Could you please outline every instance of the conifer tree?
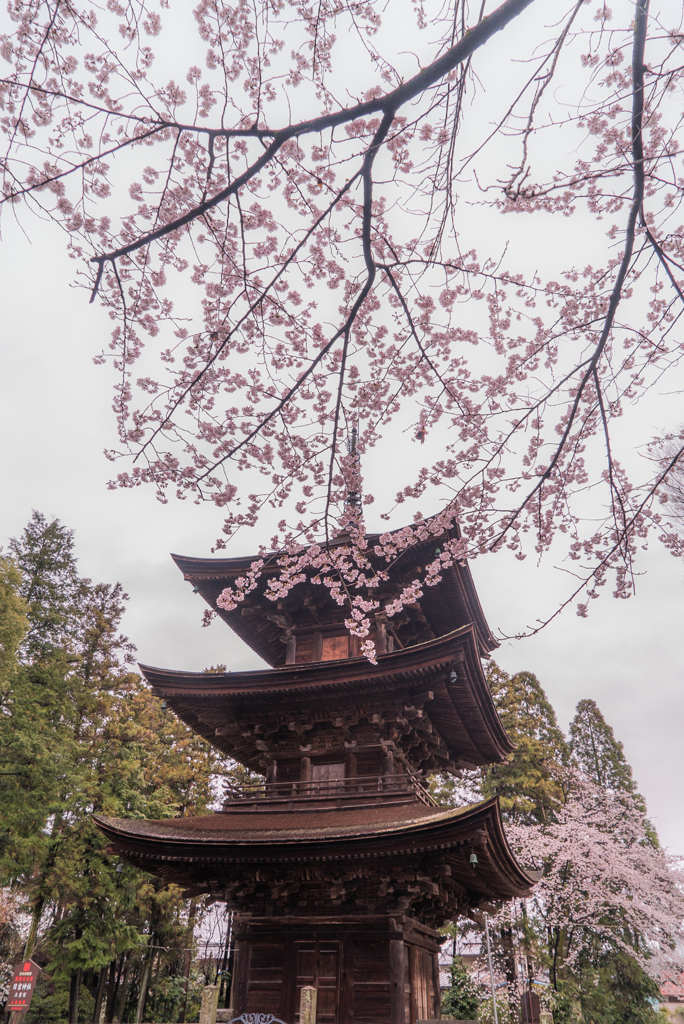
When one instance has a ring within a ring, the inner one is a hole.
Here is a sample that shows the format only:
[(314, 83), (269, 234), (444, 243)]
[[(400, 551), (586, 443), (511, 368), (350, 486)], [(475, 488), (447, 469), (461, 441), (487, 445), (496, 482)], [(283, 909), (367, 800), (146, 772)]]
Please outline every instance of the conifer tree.
[[(213, 799), (214, 778), (224, 770), (221, 757), (164, 708), (130, 666), (134, 648), (119, 628), (127, 599), (119, 584), (94, 583), (78, 575), (72, 531), (35, 512), (23, 534), (9, 546), (13, 557), (0, 561), (0, 637), (3, 653), (0, 674), (0, 887), (12, 885), (31, 921), (24, 950), (45, 968), (28, 1020), (76, 1020), (85, 1003), (91, 1014), (102, 1009), (106, 981), (111, 992), (104, 1011), (107, 1021), (122, 1010), (133, 1017), (154, 957), (156, 974), (182, 962), (187, 941), (188, 904), (177, 886), (166, 886), (107, 854), (106, 841), (92, 820), (93, 812), (112, 816), (157, 818), (205, 812)], [(158, 981), (170, 994), (165, 1002), (172, 1018), (179, 1008), (180, 987)], [(169, 955), (158, 952), (159, 945), (171, 948)]]
[(81, 585), (78, 575), (74, 551), (73, 532), (64, 527), (57, 518), (49, 522), (43, 514), (34, 510), (21, 536), (10, 540), (9, 551), (13, 561), (20, 574), (20, 592), (27, 604), (29, 627), (21, 650), (26, 661), (34, 661), (48, 656), (55, 651), (69, 649)]
[[(579, 702), (569, 730), (569, 747), (572, 762), (591, 780), (606, 790), (628, 793), (646, 816), (647, 810), (645, 799), (637, 790), (631, 766), (625, 758), (623, 744), (615, 738), (613, 729), (606, 721), (595, 701), (586, 699)], [(644, 819), (645, 831), (650, 841), (658, 844), (657, 832), (651, 822)]]
[(488, 767), (483, 774), (483, 796), (499, 795), (502, 810), (507, 819), (521, 823), (546, 821), (563, 801), (562, 787), (551, 768), (566, 761), (568, 754), (566, 741), (557, 723), (555, 712), (536, 676), (524, 670), (511, 676), (494, 662), (489, 662), (487, 678), (497, 710), (509, 736), (516, 745), (516, 749), (505, 764)]
[(577, 704), (575, 715), (569, 728), (571, 758), (580, 770), (598, 785), (610, 790), (621, 790), (632, 793), (636, 790), (631, 767), (625, 758), (623, 744), (616, 739), (612, 728), (606, 721), (595, 701), (585, 698)]

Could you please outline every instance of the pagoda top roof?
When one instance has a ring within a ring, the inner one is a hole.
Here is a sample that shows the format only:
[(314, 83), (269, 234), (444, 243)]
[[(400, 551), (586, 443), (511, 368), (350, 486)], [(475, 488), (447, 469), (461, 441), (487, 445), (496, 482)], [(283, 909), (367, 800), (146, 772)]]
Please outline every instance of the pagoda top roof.
[[(121, 855), (146, 870), (164, 872), (190, 862), (194, 866), (207, 863), (214, 877), (222, 869), (244, 870), (245, 865), (299, 863), (393, 857), (460, 850), (463, 866), (458, 882), (479, 898), (509, 899), (528, 895), (540, 874), (524, 870), (509, 847), (503, 828), (497, 797), (481, 803), (462, 808), (438, 809), (415, 805), (410, 818), (399, 817), (407, 808), (372, 808), (352, 811), (334, 810), (324, 814), (259, 815), (258, 821), (229, 813), (161, 820), (119, 819), (95, 816), (97, 825)], [(477, 850), (477, 869), (470, 867), (467, 854)]]
[(251, 714), (262, 721), (266, 712), (281, 710), (290, 716), (311, 707), (319, 712), (328, 705), (361, 704), (390, 696), (401, 696), (409, 706), (420, 697), (419, 707), (447, 746), (455, 767), (470, 767), (502, 761), (515, 749), (499, 718), (483, 672), (473, 626), (466, 626), (438, 639), (379, 656), (375, 665), (363, 657), (282, 666), (272, 669), (217, 673), (172, 671), (143, 665), (139, 666), (156, 695), (164, 698), (178, 717), (209, 742), (247, 766), (259, 771), (263, 749), (259, 736), (246, 729)]
[[(323, 587), (306, 580), (296, 585), (285, 600), (274, 603), (264, 596), (268, 583), (279, 571), (278, 560), (285, 552), (274, 552), (264, 556), (256, 555), (227, 558), (198, 558), (171, 554), (186, 579), (222, 619), (258, 654), (271, 666), (285, 663), (286, 653), (282, 638), (282, 617), (294, 608), (299, 616), (313, 614), (312, 622), (325, 620), (326, 614), (340, 615), (339, 608)], [(426, 636), (441, 636), (467, 624), (472, 624), (480, 654), (485, 655), (499, 646), (488, 625), (467, 563), (455, 563), (440, 570), (441, 580), (437, 585), (424, 588), (420, 604), (420, 616), (427, 630)], [(393, 599), (401, 586), (434, 559), (436, 550), (444, 539), (443, 535), (418, 541), (398, 555), (388, 569), (394, 580), (385, 585), (386, 596)], [(265, 563), (256, 589), (249, 594), (246, 600), (230, 611), (216, 607), (220, 593), (249, 571), (253, 562), (263, 557)], [(387, 562), (373, 550), (383, 534), (369, 534), (365, 554), (374, 568), (387, 570)], [(336, 547), (349, 543), (347, 537), (338, 537), (330, 543)], [(382, 596), (383, 586), (371, 595), (376, 599)], [(458, 529), (447, 535), (458, 539)]]

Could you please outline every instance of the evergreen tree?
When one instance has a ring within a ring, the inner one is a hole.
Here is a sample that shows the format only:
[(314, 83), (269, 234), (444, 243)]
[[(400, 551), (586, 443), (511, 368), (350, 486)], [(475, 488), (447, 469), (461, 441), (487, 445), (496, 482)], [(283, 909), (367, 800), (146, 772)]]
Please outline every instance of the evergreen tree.
[(48, 521), (44, 515), (34, 510), (31, 518), (20, 537), (11, 539), (9, 549), (13, 561), (20, 574), (20, 592), (27, 605), (29, 626), (21, 648), (25, 661), (34, 661), (48, 656), (58, 650), (69, 650), (72, 639), (72, 630), (77, 612), (81, 587), (73, 551), (73, 532), (63, 527), (59, 520)]
[(569, 728), (571, 758), (580, 770), (598, 785), (610, 790), (622, 790), (633, 794), (636, 790), (631, 767), (625, 758), (623, 744), (616, 740), (613, 729), (605, 720), (595, 701), (586, 698), (577, 704), (575, 715)]
[(459, 1020), (476, 1020), (478, 1016), (480, 1001), (476, 987), (469, 975), (461, 958), (455, 957), (450, 967), (450, 987), (446, 991), (442, 1000), (442, 1016)]
[[(23, 535), (10, 546), (14, 557), (0, 561), (0, 711), (0, 887), (11, 885), (31, 919), (25, 950), (46, 968), (27, 1021), (76, 1019), (91, 1019), (101, 1009), (105, 980), (110, 982), (105, 1016), (108, 1021), (121, 1011), (136, 1017), (139, 997), (143, 1007), (153, 959), (157, 984), (165, 988), (167, 1011), (177, 1020), (185, 990), (181, 982), (163, 981), (174, 970), (181, 979), (188, 936), (188, 902), (176, 886), (168, 886), (107, 855), (107, 842), (92, 821), (93, 812), (112, 816), (157, 818), (205, 812), (214, 798), (213, 782), (225, 767), (220, 755), (161, 705), (138, 675), (128, 670), (134, 647), (119, 630), (126, 599), (119, 584), (94, 584), (78, 575), (71, 531), (35, 512)], [(168, 954), (158, 952), (159, 945), (171, 948)], [(195, 900), (194, 918), (202, 911)]]
[[(646, 815), (646, 800), (637, 790), (631, 767), (625, 758), (623, 744), (615, 738), (613, 729), (606, 721), (595, 701), (586, 699), (579, 702), (569, 730), (570, 741), (569, 746), (572, 762), (589, 778), (599, 786), (609, 791), (624, 792), (629, 794)], [(658, 844), (657, 833), (653, 825), (645, 817), (644, 822), (645, 832), (651, 842)]]
[(21, 596), (21, 576), (11, 559), (0, 557), (0, 688), (0, 702), (2, 699), (10, 679), (17, 666), (18, 651), (28, 629), (28, 622), (25, 603)]
[(487, 679), (500, 718), (516, 749), (505, 764), (489, 766), (483, 773), (483, 796), (488, 797), (498, 794), (503, 814), (510, 820), (518, 822), (544, 822), (563, 801), (562, 787), (552, 769), (556, 765), (564, 763), (568, 756), (567, 743), (557, 723), (555, 713), (535, 675), (524, 670), (512, 676), (490, 661), (487, 671)]

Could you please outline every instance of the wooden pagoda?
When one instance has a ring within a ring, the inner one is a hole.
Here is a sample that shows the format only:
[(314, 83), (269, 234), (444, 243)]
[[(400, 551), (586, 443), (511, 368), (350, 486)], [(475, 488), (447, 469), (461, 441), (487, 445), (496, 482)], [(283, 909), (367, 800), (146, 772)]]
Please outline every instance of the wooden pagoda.
[[(318, 992), (317, 1024), (409, 1024), (440, 1016), (438, 957), (441, 924), (482, 905), (528, 894), (535, 879), (519, 865), (507, 844), (496, 799), (458, 810), (436, 807), (425, 787), (426, 775), (500, 762), (514, 749), (497, 716), (480, 662), (495, 647), (466, 565), (454, 567), (417, 603), (393, 619), (375, 617), (376, 666), (358, 656), (343, 623), (347, 612), (332, 601), (327, 590), (308, 578), (275, 604), (265, 596), (270, 569), (242, 606), (219, 615), (272, 667), (249, 672), (191, 673), (141, 667), (153, 690), (186, 724), (251, 771), (258, 782), (228, 790), (222, 811), (206, 816), (150, 821), (98, 818), (116, 853), (194, 894), (209, 893), (236, 911), (236, 953), (232, 1000), (235, 1013), (264, 1012), (297, 1023), (301, 987), (314, 984)], [(173, 556), (186, 579), (215, 609), (217, 596), (248, 569), (253, 559), (196, 559)], [(400, 557), (377, 595), (383, 608), (434, 554), (435, 541), (412, 549)]]

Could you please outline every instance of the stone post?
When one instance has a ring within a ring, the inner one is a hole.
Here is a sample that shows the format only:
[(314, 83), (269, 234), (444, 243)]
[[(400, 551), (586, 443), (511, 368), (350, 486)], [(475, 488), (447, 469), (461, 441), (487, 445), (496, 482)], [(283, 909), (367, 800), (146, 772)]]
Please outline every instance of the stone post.
[(312, 986), (304, 986), (301, 991), (300, 1004), (300, 1024), (316, 1024), (317, 994), (317, 990)]
[(216, 1024), (216, 1017), (219, 992), (219, 985), (210, 985), (204, 987), (202, 995), (199, 1024)]

